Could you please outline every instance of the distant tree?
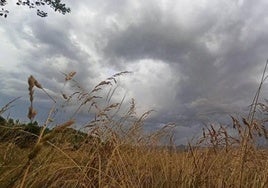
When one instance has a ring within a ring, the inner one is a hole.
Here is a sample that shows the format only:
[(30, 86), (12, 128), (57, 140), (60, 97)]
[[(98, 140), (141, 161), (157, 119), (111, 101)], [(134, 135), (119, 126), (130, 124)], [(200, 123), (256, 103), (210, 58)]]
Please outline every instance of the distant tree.
[(12, 126), (15, 124), (13, 119), (11, 118), (9, 120), (8, 118), (8, 123), (11, 127)]
[[(61, 0), (18, 0), (16, 4), (19, 6), (27, 6), (31, 9), (36, 9), (37, 11), (37, 15), (41, 17), (47, 17), (47, 13), (39, 9), (40, 7), (45, 6), (49, 6), (56, 12), (62, 13), (63, 15), (71, 12), (71, 9), (68, 7), (63, 3), (61, 3)], [(0, 11), (0, 16), (4, 17), (6, 18), (9, 12), (7, 9), (3, 8), (1, 8)], [(5, 7), (7, 3), (7, 0), (0, 0), (0, 6)]]
[(6, 123), (6, 119), (4, 118), (0, 115), (0, 125)]

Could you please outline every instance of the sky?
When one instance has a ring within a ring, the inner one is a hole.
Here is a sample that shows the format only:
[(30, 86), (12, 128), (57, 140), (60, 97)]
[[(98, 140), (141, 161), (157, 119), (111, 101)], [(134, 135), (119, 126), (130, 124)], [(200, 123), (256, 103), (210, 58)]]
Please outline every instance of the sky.
[[(138, 115), (150, 109), (155, 110), (148, 119), (147, 130), (154, 130), (171, 121), (176, 124), (176, 143), (185, 143), (193, 137), (198, 135), (204, 123), (213, 122), (228, 122), (230, 114), (241, 114), (245, 113), (252, 100), (260, 82), (262, 72), (267, 58), (268, 44), (268, 1), (264, 0), (253, 1), (235, 0), (200, 0), (196, 1), (182, 0), (117, 0), (79, 1), (63, 0), (72, 9), (70, 14), (62, 15), (47, 8), (48, 17), (44, 18), (36, 16), (36, 12), (26, 7), (18, 7), (13, 0), (6, 7), (10, 12), (7, 18), (0, 18), (0, 100), (0, 107), (15, 97), (21, 97), (5, 115), (25, 119), (29, 105), (27, 79), (31, 74), (39, 81), (51, 96), (58, 96), (64, 86), (64, 77), (61, 72), (67, 73), (76, 70), (75, 79), (86, 89), (90, 90), (101, 81), (116, 73), (123, 71), (131, 71), (132, 73), (118, 78), (119, 91), (114, 94), (114, 100), (121, 100), (124, 95), (126, 106), (133, 97), (136, 102)], [(39, 112), (36, 118), (43, 122), (52, 104), (50, 99), (40, 91), (35, 91), (36, 101), (36, 107)], [(264, 84), (261, 98), (266, 99), (268, 86)]]

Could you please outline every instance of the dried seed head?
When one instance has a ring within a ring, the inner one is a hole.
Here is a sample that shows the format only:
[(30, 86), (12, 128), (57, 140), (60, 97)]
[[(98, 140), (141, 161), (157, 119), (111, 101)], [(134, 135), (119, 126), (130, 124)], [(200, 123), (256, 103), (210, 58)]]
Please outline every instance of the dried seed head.
[(106, 85), (112, 85), (110, 81), (104, 81), (100, 82), (97, 86), (95, 86), (94, 90), (95, 89), (101, 86)]
[(33, 100), (33, 98), (34, 90), (30, 90), (29, 93), (30, 99), (31, 104)]
[(48, 121), (50, 123), (54, 121), (52, 118), (49, 118)]
[(62, 94), (62, 95), (64, 99), (68, 99), (67, 95), (66, 94)]
[(69, 127), (76, 122), (74, 120), (70, 120), (58, 126), (53, 129), (54, 132), (59, 132)]
[(28, 79), (29, 90), (30, 90), (34, 87), (35, 83), (35, 78), (31, 75)]
[(34, 84), (35, 86), (40, 89), (43, 89), (40, 83), (36, 80), (35, 79)]
[(120, 76), (124, 74), (128, 74), (133, 72), (128, 71), (124, 71), (113, 75), (112, 77), (116, 77)]
[(243, 123), (249, 128), (250, 128), (250, 125), (248, 121), (246, 120), (248, 119), (242, 118)]
[(30, 120), (35, 119), (33, 118), (37, 115), (37, 111), (32, 108), (34, 107), (29, 107), (28, 116), (28, 117)]
[(203, 138), (206, 138), (205, 130), (206, 129), (202, 128)]
[(54, 132), (51, 132), (47, 134), (43, 137), (42, 136), (41, 143), (42, 143), (46, 142), (51, 139), (55, 136)]
[(91, 91), (92, 93), (98, 91), (102, 89), (103, 88), (96, 88)]
[(74, 70), (73, 72), (70, 72), (67, 76), (66, 74), (65, 81), (68, 81), (72, 79), (76, 73)]

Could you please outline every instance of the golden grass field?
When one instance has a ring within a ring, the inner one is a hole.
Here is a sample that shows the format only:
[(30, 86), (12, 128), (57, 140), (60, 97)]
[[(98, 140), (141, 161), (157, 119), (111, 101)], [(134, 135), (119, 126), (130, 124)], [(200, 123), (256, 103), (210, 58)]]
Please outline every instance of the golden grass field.
[[(104, 99), (99, 97), (98, 92), (111, 85), (116, 83), (116, 78), (128, 72), (119, 73), (98, 84), (90, 93), (76, 86), (77, 82), (72, 78), (76, 73), (65, 74), (65, 82), (74, 81), (76, 91), (69, 95), (60, 93), (67, 103), (74, 99), (78, 101), (80, 105), (74, 113), (74, 117), (83, 107), (96, 108), (95, 118), (84, 125), (87, 131), (80, 131), (70, 128), (76, 122), (71, 118), (59, 125), (54, 125), (53, 128), (47, 129), (53, 122), (51, 117), (56, 107), (52, 107), (46, 122), (40, 126), (34, 123), (34, 118), (37, 113), (34, 107), (34, 88), (43, 90), (51, 100), (55, 101), (45, 90), (39, 82), (32, 76), (28, 79), (30, 103), (28, 116), (30, 123), (24, 124), (6, 119), (0, 120), (0, 187), (34, 187), (38, 188), (47, 187), (108, 187), (127, 187), (131, 188), (146, 187), (194, 187), (233, 187), (264, 188), (268, 187), (268, 150), (257, 148), (255, 141), (257, 136), (267, 138), (266, 121), (255, 118), (256, 108), (260, 108), (264, 114), (268, 109), (266, 105), (258, 102), (258, 94), (261, 88), (262, 82), (254, 100), (248, 117), (235, 117), (231, 116), (233, 129), (236, 134), (229, 134), (229, 129), (225, 126), (208, 125), (204, 127), (203, 134), (197, 142), (191, 143), (183, 150), (178, 150), (173, 142), (172, 128), (168, 125), (162, 129), (148, 134), (143, 133), (142, 127), (150, 111), (137, 118), (135, 111), (135, 101), (133, 100), (129, 108), (123, 116), (116, 116), (122, 103), (110, 103), (113, 92), (112, 88), (103, 102), (98, 102)], [(12, 101), (0, 110), (0, 115), (7, 110)], [(171, 141), (165, 145), (160, 141), (164, 138)]]

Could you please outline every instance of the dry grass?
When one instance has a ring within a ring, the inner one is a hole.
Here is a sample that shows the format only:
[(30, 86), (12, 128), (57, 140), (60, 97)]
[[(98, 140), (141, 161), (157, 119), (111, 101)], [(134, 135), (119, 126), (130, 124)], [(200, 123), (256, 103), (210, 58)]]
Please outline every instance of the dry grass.
[[(77, 150), (66, 148), (65, 150), (63, 145), (58, 148), (49, 145), (44, 146), (37, 156), (33, 160), (24, 180), (24, 187), (125, 187), (239, 187), (240, 161), (239, 151), (235, 149), (227, 153), (222, 150), (215, 153), (208, 148), (183, 152), (174, 152), (170, 153), (168, 149), (150, 149), (141, 147), (100, 144), (96, 142), (81, 147)], [(1, 163), (1, 176), (0, 181), (2, 186), (7, 187), (11, 185), (16, 187), (21, 185), (22, 176), (20, 176), (20, 171), (24, 169), (24, 163), (27, 163), (29, 150), (20, 149), (15, 145), (1, 144)], [(268, 151), (257, 150), (248, 155), (248, 159), (245, 165), (242, 186), (245, 187), (267, 187), (268, 180), (267, 175), (268, 164), (267, 159)]]
[[(209, 125), (204, 127), (203, 135), (197, 143), (191, 143), (184, 152), (177, 150), (172, 141), (172, 125), (167, 125), (162, 129), (146, 135), (143, 131), (144, 120), (150, 115), (151, 111), (146, 112), (138, 118), (135, 112), (135, 100), (131, 101), (129, 108), (121, 116), (119, 112), (123, 102), (111, 103), (114, 94), (116, 90), (117, 78), (130, 72), (119, 73), (101, 82), (89, 92), (82, 88), (74, 79), (75, 71), (65, 75), (65, 86), (69, 82), (73, 83), (74, 92), (68, 95), (61, 91), (65, 107), (74, 100), (78, 105), (71, 117), (65, 122), (60, 125), (53, 125), (52, 114), (57, 111), (56, 102), (50, 95), (46, 93), (55, 103), (48, 115), (47, 120), (42, 127), (39, 133), (35, 134), (23, 131), (20, 127), (12, 127), (6, 122), (2, 122), (0, 126), (0, 136), (10, 135), (8, 140), (0, 140), (0, 187), (128, 187), (240, 187), (268, 187), (268, 151), (255, 148), (255, 136), (267, 137), (267, 132), (265, 126), (266, 120), (255, 119), (255, 110), (259, 109), (265, 114), (268, 108), (266, 104), (258, 102), (259, 89), (253, 102), (249, 118), (230, 117), (233, 121), (233, 129), (237, 134), (229, 134), (230, 126), (219, 126)], [(72, 119), (81, 111), (86, 109), (95, 115), (84, 126), (84, 133), (70, 128), (76, 122)], [(35, 119), (36, 112), (33, 107), (34, 97), (34, 87), (45, 91), (32, 75), (28, 81), (29, 85), (30, 107), (28, 116), (31, 122)], [(14, 134), (20, 132), (36, 137), (35, 143), (25, 148), (19, 147), (18, 141), (22, 134)], [(161, 143), (161, 138), (171, 139), (167, 147)], [(47, 133), (44, 131), (51, 125), (55, 127)], [(261, 84), (265, 81), (263, 76)], [(4, 107), (0, 112), (4, 113)]]

